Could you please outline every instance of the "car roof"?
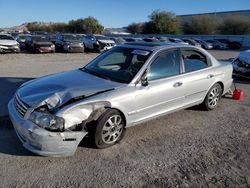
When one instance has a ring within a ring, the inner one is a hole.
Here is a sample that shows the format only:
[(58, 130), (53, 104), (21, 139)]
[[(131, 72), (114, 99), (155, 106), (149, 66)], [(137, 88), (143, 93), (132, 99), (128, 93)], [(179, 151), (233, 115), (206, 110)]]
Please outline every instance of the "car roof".
[(125, 43), (119, 46), (131, 48), (146, 50), (151, 51), (155, 51), (163, 49), (179, 48), (184, 47), (193, 47), (193, 46), (185, 44), (176, 43), (166, 42), (128, 42), (130, 43)]

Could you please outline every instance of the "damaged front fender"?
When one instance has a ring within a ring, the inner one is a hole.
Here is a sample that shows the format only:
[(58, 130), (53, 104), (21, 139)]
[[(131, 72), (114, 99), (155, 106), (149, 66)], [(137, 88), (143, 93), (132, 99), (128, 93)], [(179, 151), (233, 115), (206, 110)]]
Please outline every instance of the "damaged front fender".
[(90, 121), (98, 119), (98, 118), (106, 109), (107, 108), (111, 106), (109, 102), (102, 101), (100, 102), (96, 102), (84, 104), (72, 105), (58, 112), (57, 115), (64, 118), (65, 122), (65, 129), (69, 129), (71, 127), (81, 124), (85, 121), (90, 122)]

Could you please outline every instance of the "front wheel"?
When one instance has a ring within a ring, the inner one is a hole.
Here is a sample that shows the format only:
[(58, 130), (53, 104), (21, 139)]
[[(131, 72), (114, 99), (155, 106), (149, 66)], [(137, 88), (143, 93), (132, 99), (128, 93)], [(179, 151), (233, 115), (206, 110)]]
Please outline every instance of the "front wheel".
[(109, 147), (117, 143), (121, 140), (124, 135), (125, 131), (125, 123), (124, 119), (120, 113), (116, 110), (112, 109), (108, 109), (97, 121), (97, 123), (95, 133), (95, 139), (94, 137), (95, 144), (97, 148), (104, 148)]
[(218, 105), (218, 103), (221, 97), (222, 93), (222, 88), (220, 84), (218, 83), (216, 83), (216, 84), (212, 86), (212, 87), (207, 94), (207, 95), (203, 103), (203, 107), (204, 106), (206, 110), (211, 110), (215, 109)]

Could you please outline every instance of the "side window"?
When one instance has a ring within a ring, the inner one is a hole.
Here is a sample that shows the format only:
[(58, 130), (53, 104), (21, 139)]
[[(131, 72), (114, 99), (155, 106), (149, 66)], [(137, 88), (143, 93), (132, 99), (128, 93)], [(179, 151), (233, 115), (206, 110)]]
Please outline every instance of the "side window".
[(186, 73), (206, 68), (207, 66), (208, 68), (208, 64), (206, 56), (197, 51), (193, 50), (182, 50), (181, 52), (184, 64), (184, 68)]
[(148, 79), (149, 81), (151, 80), (155, 80), (172, 76), (180, 74), (180, 63), (179, 54), (177, 50), (172, 50), (174, 51), (170, 51), (164, 52), (157, 57), (151, 65), (150, 67)]

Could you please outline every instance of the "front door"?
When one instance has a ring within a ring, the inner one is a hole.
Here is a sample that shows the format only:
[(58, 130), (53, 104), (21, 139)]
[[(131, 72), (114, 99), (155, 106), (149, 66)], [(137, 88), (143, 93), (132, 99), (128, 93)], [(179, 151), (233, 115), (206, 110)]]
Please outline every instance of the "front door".
[(181, 72), (181, 60), (179, 50), (169, 50), (160, 53), (151, 64), (148, 68), (148, 85), (146, 86), (139, 84), (136, 87), (135, 99), (134, 110), (128, 114), (131, 116), (135, 123), (137, 123), (168, 112), (176, 109), (182, 107), (184, 100), (185, 92), (182, 87), (183, 82)]

